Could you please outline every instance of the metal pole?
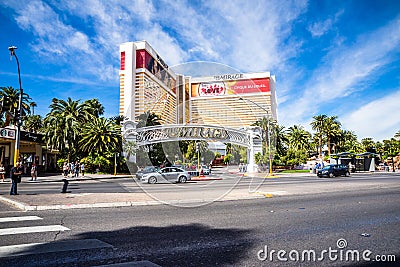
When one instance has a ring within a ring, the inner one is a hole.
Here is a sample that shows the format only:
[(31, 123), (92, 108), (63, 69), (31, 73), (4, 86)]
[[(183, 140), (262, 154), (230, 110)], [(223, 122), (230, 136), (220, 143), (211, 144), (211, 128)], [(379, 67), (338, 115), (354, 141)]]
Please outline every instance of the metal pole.
[(269, 162), (269, 176), (273, 176), (272, 171), (272, 158), (271, 151), (270, 128), (270, 115), (268, 110), (267, 110), (263, 107), (257, 103), (249, 99), (244, 99), (241, 97), (240, 96), (239, 100), (248, 101), (252, 103), (266, 112), (268, 116), (266, 117), (267, 119), (267, 134), (268, 144)]
[(198, 152), (198, 166), (197, 170), (198, 172), (198, 176), (200, 176), (200, 147), (199, 143), (196, 144), (198, 144), (197, 148)]
[[(268, 145), (269, 161), (269, 174), (272, 175), (272, 161), (271, 148), (270, 131), (270, 121), (268, 116), (267, 121), (267, 126), (268, 130), (267, 128)], [(268, 112), (267, 113), (268, 115)]]
[(18, 159), (19, 159), (20, 145), (20, 134), (21, 128), (20, 130), (21, 124), (21, 120), (22, 102), (23, 92), (21, 79), (20, 72), (20, 66), (18, 58), (14, 50), (18, 48), (14, 46), (12, 46), (8, 48), (11, 54), (12, 57), (13, 55), (16, 59), (17, 64), (18, 68), (19, 88), (20, 93), (19, 95), (19, 99), (17, 111), (17, 114), (15, 114), (16, 126), (17, 126), (16, 135), (15, 149), (14, 156), (14, 165), (15, 167)]
[(114, 176), (116, 176), (116, 166), (117, 162), (116, 164), (117, 158), (117, 153), (115, 153), (115, 157), (114, 168)]

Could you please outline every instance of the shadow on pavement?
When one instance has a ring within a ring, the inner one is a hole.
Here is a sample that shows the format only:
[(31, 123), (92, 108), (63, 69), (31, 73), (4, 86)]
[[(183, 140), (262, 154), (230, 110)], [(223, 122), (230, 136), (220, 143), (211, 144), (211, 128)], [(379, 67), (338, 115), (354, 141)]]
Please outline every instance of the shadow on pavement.
[(253, 245), (251, 239), (245, 237), (251, 235), (250, 231), (246, 230), (223, 228), (211, 228), (202, 224), (189, 224), (187, 225), (176, 225), (164, 227), (151, 227), (141, 226), (112, 231), (104, 231), (88, 232), (72, 236), (71, 239), (90, 240), (96, 239), (113, 246), (113, 248), (82, 250), (55, 252), (44, 254), (37, 254), (42, 250), (46, 250), (45, 246), (57, 247), (57, 242), (44, 244), (35, 246), (23, 252), (28, 255), (9, 257), (1, 259), (1, 266), (91, 266), (103, 264), (117, 263), (146, 260), (150, 261), (161, 266), (236, 266), (249, 251)]

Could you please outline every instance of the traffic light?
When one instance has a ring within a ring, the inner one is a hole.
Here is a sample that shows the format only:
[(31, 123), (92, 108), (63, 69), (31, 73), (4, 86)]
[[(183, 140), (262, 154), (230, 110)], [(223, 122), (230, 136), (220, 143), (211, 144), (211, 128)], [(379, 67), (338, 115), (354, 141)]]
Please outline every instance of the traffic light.
[(200, 143), (196, 143), (196, 152), (199, 152), (200, 150)]
[(6, 98), (3, 96), (0, 101), (0, 104), (1, 108), (0, 106), (1, 112), (3, 112), (10, 111), (11, 109), (10, 103), (7, 98)]

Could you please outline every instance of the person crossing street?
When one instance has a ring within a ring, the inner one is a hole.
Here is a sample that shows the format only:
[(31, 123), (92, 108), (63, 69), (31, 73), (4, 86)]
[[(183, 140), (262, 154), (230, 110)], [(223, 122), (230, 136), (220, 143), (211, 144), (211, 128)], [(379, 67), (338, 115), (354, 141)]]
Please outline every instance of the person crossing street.
[(12, 184), (11, 188), (10, 195), (18, 195), (17, 186), (17, 184), (21, 182), (21, 178), (22, 172), (21, 164), (18, 162), (15, 167), (14, 165), (11, 170), (11, 176)]

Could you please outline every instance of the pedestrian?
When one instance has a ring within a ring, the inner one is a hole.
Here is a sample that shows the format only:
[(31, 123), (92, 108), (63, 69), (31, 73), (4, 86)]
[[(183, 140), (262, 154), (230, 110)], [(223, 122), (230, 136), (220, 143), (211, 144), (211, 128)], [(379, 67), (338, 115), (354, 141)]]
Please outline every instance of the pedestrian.
[(69, 164), (66, 162), (64, 162), (63, 169), (64, 178), (67, 178), (68, 177), (69, 169)]
[(5, 176), (5, 169), (3, 165), (4, 164), (0, 164), (0, 177), (2, 180), (2, 182), (4, 182)]
[(74, 166), (74, 177), (78, 178), (79, 177), (79, 173), (80, 169), (79, 163), (77, 160)]
[(315, 165), (313, 167), (313, 174), (316, 174), (317, 172), (318, 167), (319, 167), (317, 162), (315, 162)]
[(69, 170), (71, 174), (71, 176), (74, 176), (74, 167), (75, 167), (73, 162), (71, 162), (69, 168)]
[(80, 164), (81, 172), (82, 176), (84, 176), (85, 168), (85, 166), (83, 162)]
[(23, 174), (27, 174), (27, 164), (25, 163), (23, 164), (20, 165), (20, 166), (23, 170)]
[(14, 165), (11, 170), (11, 178), (12, 184), (11, 188), (10, 195), (18, 195), (17, 186), (17, 184), (21, 182), (22, 168), (20, 164), (21, 163), (17, 163), (15, 167)]
[(37, 167), (35, 163), (34, 162), (31, 168), (31, 177), (30, 181), (36, 181), (37, 179)]

